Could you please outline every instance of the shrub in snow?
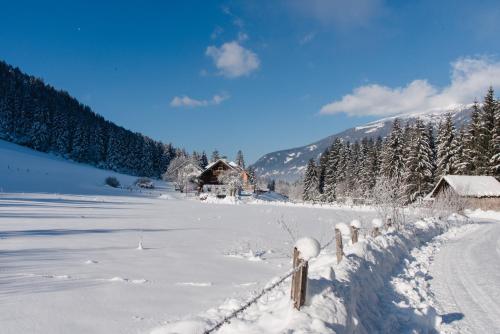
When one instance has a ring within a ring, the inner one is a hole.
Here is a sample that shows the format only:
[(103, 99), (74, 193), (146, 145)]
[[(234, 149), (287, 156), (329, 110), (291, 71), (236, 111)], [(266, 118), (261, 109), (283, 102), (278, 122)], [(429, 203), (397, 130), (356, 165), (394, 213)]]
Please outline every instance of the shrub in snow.
[(305, 237), (298, 239), (295, 244), (295, 246), (299, 252), (300, 254), (300, 258), (306, 261), (319, 255), (320, 251), (320, 245), (318, 241), (316, 239), (308, 237)]
[(135, 185), (141, 188), (148, 189), (154, 189), (154, 183), (149, 178), (145, 177), (140, 177), (142, 178), (138, 178), (135, 182)]
[(105, 178), (105, 184), (114, 188), (116, 188), (120, 187), (120, 183), (116, 177), (110, 177), (112, 176)]

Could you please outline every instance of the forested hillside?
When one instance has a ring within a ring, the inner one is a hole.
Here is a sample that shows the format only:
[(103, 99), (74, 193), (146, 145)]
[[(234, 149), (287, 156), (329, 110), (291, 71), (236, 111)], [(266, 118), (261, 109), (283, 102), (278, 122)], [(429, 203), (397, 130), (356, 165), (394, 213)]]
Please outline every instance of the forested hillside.
[(405, 126), (398, 118), (394, 120), (390, 134), (383, 140), (380, 136), (376, 141), (369, 137), (352, 143), (338, 139), (321, 155), (318, 163), (313, 159), (309, 160), (304, 179), (303, 200), (331, 202), (343, 198), (352, 198), (375, 199), (379, 195), (390, 196), (387, 200), (400, 202), (404, 205), (428, 194), (441, 176), (450, 174), (473, 175), (491, 175), (500, 180), (500, 103), (495, 99), (493, 89), (489, 88), (482, 104), (474, 103), (470, 122), (456, 129), (451, 114), (448, 114), (435, 131), (433, 123), (427, 123), (420, 119), (413, 123), (407, 122)]
[(130, 174), (156, 177), (161, 175), (167, 168), (170, 161), (175, 155), (176, 149), (170, 144), (163, 144), (139, 133), (135, 133), (106, 120), (81, 103), (64, 91), (57, 90), (46, 84), (40, 79), (24, 74), (20, 70), (0, 61), (0, 138), (44, 152), (51, 152), (76, 161)]

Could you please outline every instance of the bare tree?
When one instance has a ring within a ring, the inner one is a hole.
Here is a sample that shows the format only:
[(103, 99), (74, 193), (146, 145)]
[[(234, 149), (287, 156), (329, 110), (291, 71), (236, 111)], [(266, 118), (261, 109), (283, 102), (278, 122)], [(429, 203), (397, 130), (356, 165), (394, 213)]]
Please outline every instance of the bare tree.
[(393, 223), (396, 228), (402, 227), (405, 223), (405, 216), (404, 207), (405, 201), (401, 190), (398, 186), (398, 182), (392, 178), (384, 177), (379, 177), (373, 190), (373, 201), (376, 209), (380, 217), (384, 219), (391, 218)]
[(192, 160), (192, 159), (183, 155), (179, 155), (171, 161), (167, 170), (162, 176), (163, 180), (167, 181), (172, 182), (179, 188), (181, 192), (185, 191), (188, 184), (195, 182), (197, 177), (199, 173), (199, 169), (196, 168), (197, 162)]
[(238, 192), (241, 188), (243, 184), (241, 173), (235, 170), (227, 170), (219, 174), (218, 179), (219, 182), (225, 185), (229, 188), (229, 195), (232, 196), (236, 196)]

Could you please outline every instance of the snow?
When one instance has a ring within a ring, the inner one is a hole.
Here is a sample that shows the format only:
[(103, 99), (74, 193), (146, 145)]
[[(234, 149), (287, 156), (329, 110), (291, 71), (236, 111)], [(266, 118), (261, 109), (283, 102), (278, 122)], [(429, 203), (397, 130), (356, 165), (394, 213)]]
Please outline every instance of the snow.
[(318, 241), (316, 239), (308, 237), (304, 237), (302, 238), (301, 238), (296, 241), (295, 246), (299, 252), (300, 254), (300, 258), (306, 261), (307, 261), (319, 255), (320, 249), (320, 245)]
[[(497, 248), (500, 231), (497, 212), (476, 210), (467, 214), (476, 219), (487, 219), (479, 224), (460, 226), (467, 222), (455, 214), (445, 221), (408, 215), (412, 228), (382, 234), (376, 238), (369, 236), (370, 222), (383, 226), (374, 209), (368, 206), (323, 205), (270, 200), (228, 198), (200, 200), (175, 193), (169, 185), (156, 180), (156, 190), (144, 192), (108, 188), (102, 184), (105, 176), (116, 175), (122, 184), (132, 184), (137, 178), (66, 161), (0, 141), (0, 153), (10, 159), (0, 161), (0, 183), (5, 190), (0, 195), (0, 268), (0, 321), (3, 333), (194, 333), (201, 333), (247, 302), (252, 297), (290, 272), (293, 244), (309, 259), (308, 292), (305, 305), (299, 312), (292, 307), (290, 299), (290, 280), (286, 279), (229, 323), (222, 326), (217, 333), (337, 333), (432, 332), (435, 328), (448, 333), (472, 328), (484, 332), (498, 328), (498, 276), (500, 272)], [(359, 243), (344, 245), (345, 258), (337, 265), (333, 226), (349, 229), (342, 221), (361, 226)], [(431, 241), (452, 226), (440, 244)], [(452, 320), (457, 313), (464, 313), (464, 320)], [(300, 235), (309, 235), (311, 239), (294, 240)], [(453, 288), (453, 304), (446, 286)], [(289, 233), (285, 232), (280, 221), (286, 223)]]
[(355, 228), (360, 229), (361, 227), (361, 222), (359, 220), (355, 219), (356, 220), (352, 220), (350, 224), (350, 226), (354, 227)]
[[(0, 186), (0, 192), (12, 192), (16, 191), (87, 195), (97, 194), (114, 195), (142, 195), (150, 193), (150, 190), (139, 189), (133, 185), (138, 177), (118, 173), (111, 171), (99, 169), (89, 165), (81, 164), (66, 160), (60, 157), (31, 150), (31, 149), (0, 140)], [(104, 185), (104, 179), (109, 176), (117, 177), (122, 187), (117, 189)], [(155, 186), (161, 187), (161, 182), (155, 181)]]
[(343, 237), (350, 236), (350, 229), (348, 225), (344, 223), (338, 223), (335, 225), (335, 229), (338, 229)]
[(382, 228), (383, 226), (384, 225), (382, 220), (378, 218), (376, 218), (372, 220), (372, 226), (378, 228)]
[(447, 175), (442, 178), (438, 184), (430, 194), (429, 196), (432, 197), (434, 196), (434, 192), (439, 184), (445, 180), (460, 196), (475, 197), (500, 197), (500, 183), (492, 176), (482, 176), (460, 175)]

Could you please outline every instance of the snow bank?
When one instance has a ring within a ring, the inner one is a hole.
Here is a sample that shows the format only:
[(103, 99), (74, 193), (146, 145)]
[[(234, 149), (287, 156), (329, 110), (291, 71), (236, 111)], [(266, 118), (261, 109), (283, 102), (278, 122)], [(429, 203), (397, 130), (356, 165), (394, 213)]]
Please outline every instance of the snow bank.
[(335, 225), (335, 229), (341, 230), (340, 231), (343, 237), (347, 237), (350, 236), (351, 232), (349, 226), (347, 224), (343, 223), (339, 223)]
[[(290, 284), (289, 280), (247, 308), (242, 315), (221, 326), (218, 330), (217, 334), (236, 333), (244, 334), (263, 333), (372, 333), (403, 332), (409, 328), (426, 333), (440, 323), (440, 319), (433, 308), (428, 305), (412, 308), (393, 304), (390, 298), (395, 293), (387, 284), (394, 272), (409, 255), (411, 250), (427, 242), (444, 231), (452, 224), (463, 224), (464, 220), (459, 219), (451, 222), (446, 222), (433, 219), (422, 219), (419, 224), (401, 232), (382, 233), (378, 238), (367, 237), (354, 245), (348, 245), (344, 248), (345, 256), (341, 263), (337, 264), (336, 256), (333, 250), (324, 249), (319, 256), (309, 261), (308, 292), (305, 305), (299, 312), (293, 308), (290, 298)], [(154, 330), (153, 334), (177, 333), (181, 327), (184, 334), (198, 334), (212, 327), (234, 310), (244, 304), (245, 300), (232, 298), (227, 300), (219, 307), (213, 308), (194, 318), (172, 322)], [(276, 277), (269, 284), (278, 281)]]

